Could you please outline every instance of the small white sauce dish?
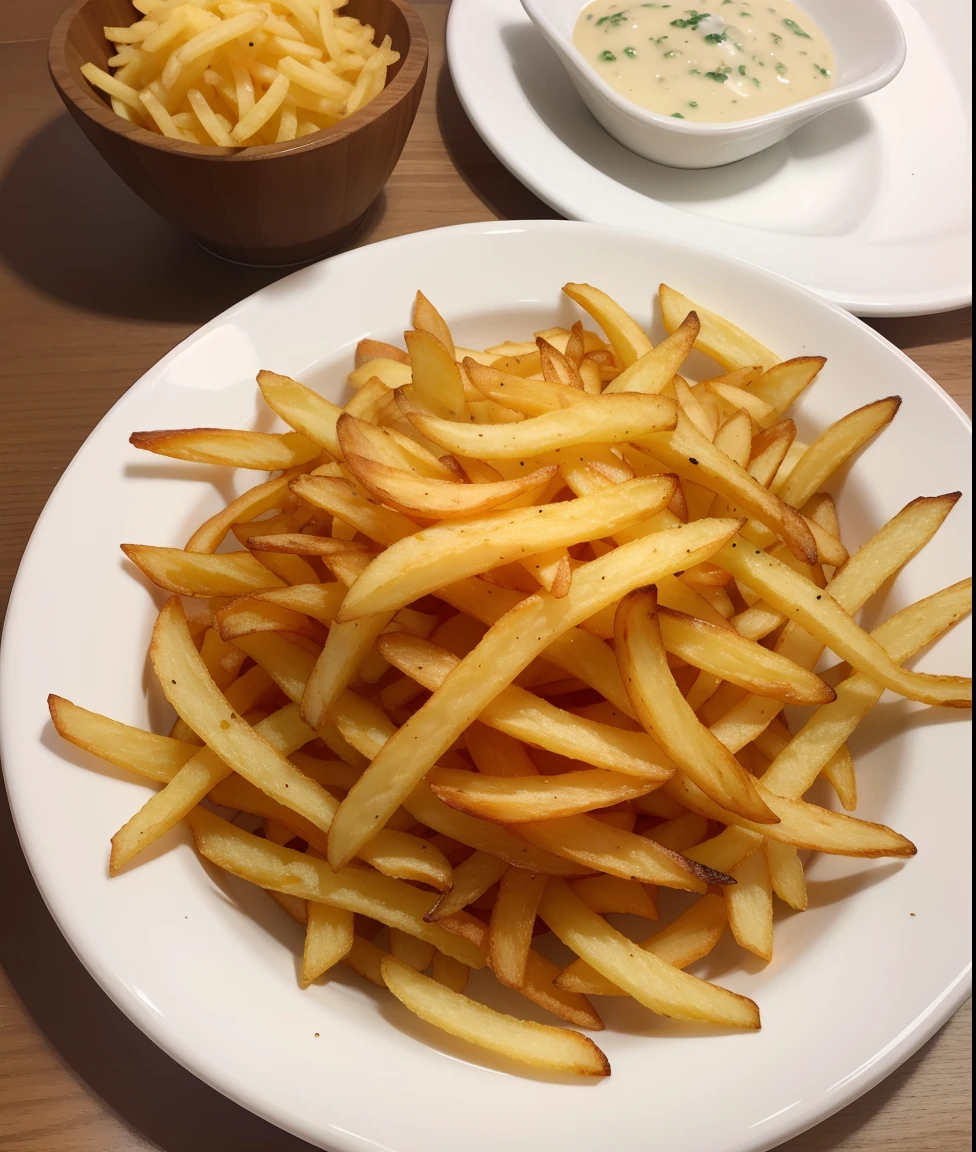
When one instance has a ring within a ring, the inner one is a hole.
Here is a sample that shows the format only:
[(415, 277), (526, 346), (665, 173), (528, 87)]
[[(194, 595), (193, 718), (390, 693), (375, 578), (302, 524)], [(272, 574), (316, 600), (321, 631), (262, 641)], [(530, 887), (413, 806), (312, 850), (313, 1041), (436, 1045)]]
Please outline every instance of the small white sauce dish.
[(900, 24), (884, 0), (802, 0), (802, 8), (809, 13), (831, 46), (835, 60), (835, 84), (831, 89), (808, 100), (754, 118), (722, 124), (692, 123), (645, 110), (613, 91), (573, 45), (574, 26), (584, 4), (577, 0), (521, 0), (524, 10), (559, 56), (581, 97), (598, 122), (624, 146), (646, 159), (675, 168), (697, 169), (722, 166), (744, 158), (776, 144), (819, 115), (874, 92), (888, 84), (899, 72), (905, 60), (906, 44)]

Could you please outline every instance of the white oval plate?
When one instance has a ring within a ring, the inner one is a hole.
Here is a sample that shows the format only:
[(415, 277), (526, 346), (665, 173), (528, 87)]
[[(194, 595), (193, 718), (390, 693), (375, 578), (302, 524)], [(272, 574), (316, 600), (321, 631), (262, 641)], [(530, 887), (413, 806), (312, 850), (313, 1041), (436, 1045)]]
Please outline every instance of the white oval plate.
[(496, 156), (540, 198), (566, 217), (641, 230), (663, 238), (678, 236), (700, 249), (745, 259), (792, 279), (860, 315), (913, 315), (962, 307), (972, 300), (970, 122), (971, 37), (959, 33), (971, 27), (971, 5), (960, 0), (889, 0), (905, 32), (908, 51), (903, 70), (886, 88), (862, 100), (825, 114), (773, 148), (729, 166), (699, 171), (671, 169), (640, 158), (613, 139), (589, 113), (554, 52), (524, 13), (519, 0), (453, 0), (447, 30), (448, 59), (457, 92), (469, 118)]
[[(262, 365), (300, 377), (337, 399), (359, 338), (397, 339), (408, 324), (417, 286), (444, 309), (459, 342), (478, 347), (574, 317), (560, 286), (570, 278), (601, 284), (646, 324), (659, 278), (732, 317), (781, 354), (823, 353), (830, 361), (802, 407), (801, 433), (811, 435), (844, 412), (886, 393), (905, 399), (894, 426), (861, 453), (839, 508), (850, 545), (856, 545), (912, 498), (968, 486), (970, 435), (965, 417), (915, 365), (853, 317), (767, 272), (632, 233), (563, 221), (473, 225), (406, 236), (342, 255), (289, 276), (229, 310), (172, 351), (114, 406), (71, 463), (38, 522), (12, 592), (3, 647), (0, 723), (7, 786), (21, 841), (40, 890), (68, 940), (108, 994), (162, 1048), (204, 1080), (268, 1120), (334, 1152), (493, 1152), (512, 1143), (546, 1152), (644, 1152), (650, 1139), (667, 1152), (760, 1152), (818, 1121), (870, 1088), (931, 1036), (969, 993), (969, 719), (886, 700), (853, 742), (860, 769), (863, 814), (896, 826), (918, 843), (919, 855), (907, 864), (816, 858), (810, 869), (811, 910), (778, 919), (775, 960), (764, 970), (727, 946), (698, 970), (758, 999), (765, 1027), (745, 1036), (671, 1024), (628, 1002), (603, 1000), (608, 1027), (599, 1037), (614, 1069), (609, 1081), (586, 1086), (508, 1074), (411, 1018), (397, 1003), (345, 972), (305, 992), (296, 983), (300, 930), (259, 890), (203, 867), (178, 829), (116, 880), (106, 876), (109, 837), (149, 795), (149, 788), (60, 741), (49, 723), (44, 700), (50, 691), (133, 724), (169, 724), (145, 658), (156, 602), (118, 552), (123, 541), (181, 545), (198, 522), (255, 478), (147, 456), (126, 443), (132, 430), (188, 426), (253, 426), (259, 410), (254, 375)], [(886, 613), (967, 575), (970, 563), (968, 493), (934, 543), (911, 563), (882, 608)], [(969, 625), (961, 625), (920, 661), (922, 667), (961, 673), (969, 669)], [(494, 1000), (523, 1015), (532, 1006), (504, 990)]]

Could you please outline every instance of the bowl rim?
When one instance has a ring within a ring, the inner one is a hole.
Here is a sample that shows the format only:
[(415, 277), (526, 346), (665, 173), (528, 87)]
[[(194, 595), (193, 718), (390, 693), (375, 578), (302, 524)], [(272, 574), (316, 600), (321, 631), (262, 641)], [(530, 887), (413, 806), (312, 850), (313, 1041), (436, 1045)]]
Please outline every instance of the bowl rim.
[(625, 99), (588, 65), (575, 45), (554, 27), (549, 15), (537, 0), (520, 0), (523, 10), (556, 51), (566, 69), (576, 73), (591, 90), (610, 103), (616, 112), (628, 118), (632, 123), (651, 130), (660, 129), (678, 136), (719, 139), (754, 133), (758, 130), (798, 120), (804, 122), (832, 108), (866, 96), (890, 83), (903, 67), (907, 52), (904, 29), (887, 0), (871, 0), (882, 19), (886, 20), (894, 42), (893, 50), (888, 61), (859, 79), (836, 87), (818, 95), (754, 117), (726, 123), (702, 123), (683, 121), (646, 109)]
[(48, 41), (48, 67), (52, 80), (62, 98), (100, 126), (133, 143), (192, 159), (231, 162), (245, 162), (291, 156), (341, 141), (373, 122), (409, 96), (425, 76), (429, 55), (426, 30), (419, 16), (406, 0), (386, 0), (404, 16), (408, 28), (409, 42), (399, 70), (391, 83), (368, 104), (337, 124), (293, 141), (234, 148), (171, 139), (125, 120), (95, 95), (90, 86), (78, 82), (67, 63), (66, 52), (69, 30), (82, 10), (98, 0), (76, 0), (59, 19)]

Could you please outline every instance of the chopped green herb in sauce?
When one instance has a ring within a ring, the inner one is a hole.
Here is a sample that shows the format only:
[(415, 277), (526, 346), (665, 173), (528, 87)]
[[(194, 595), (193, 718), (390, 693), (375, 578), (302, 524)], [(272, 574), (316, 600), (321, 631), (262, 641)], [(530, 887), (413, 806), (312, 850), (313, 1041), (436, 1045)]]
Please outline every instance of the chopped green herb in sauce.
[(699, 13), (692, 9), (686, 10), (689, 14), (688, 19), (679, 18), (671, 21), (671, 26), (679, 28), (688, 28), (697, 29), (698, 24), (710, 17), (710, 12)]
[(614, 62), (616, 59), (616, 55), (608, 50), (602, 50), (597, 58), (603, 62)]
[(714, 44), (723, 42), (729, 39), (727, 31), (724, 31), (720, 33), (710, 33), (705, 35), (704, 38), (705, 42)]
[(720, 83), (725, 83), (728, 79), (728, 74), (723, 72), (715, 71), (704, 72), (705, 77)]
[(632, 59), (637, 57), (637, 51), (632, 47), (628, 46), (623, 49), (624, 55)]
[(782, 36), (775, 33), (770, 33), (770, 37), (772, 40), (774, 45), (779, 45), (782, 41)]
[(681, 119), (685, 119), (682, 113), (676, 112), (671, 113), (671, 117)]
[(617, 27), (626, 22), (627, 18), (626, 12), (619, 12), (606, 15), (597, 20), (597, 26), (607, 25), (607, 31)]
[(784, 18), (782, 22), (788, 28), (797, 36), (806, 39), (813, 39), (801, 27), (795, 20), (788, 18)]

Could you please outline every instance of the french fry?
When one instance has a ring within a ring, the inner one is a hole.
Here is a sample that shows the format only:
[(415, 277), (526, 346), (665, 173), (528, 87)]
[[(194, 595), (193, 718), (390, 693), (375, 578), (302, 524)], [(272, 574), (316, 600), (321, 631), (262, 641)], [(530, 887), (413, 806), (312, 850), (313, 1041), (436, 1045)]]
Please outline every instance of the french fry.
[[(769, 766), (762, 778), (763, 785), (776, 793), (794, 798), (802, 796), (813, 783), (819, 773), (851, 735), (862, 718), (883, 694), (883, 687), (862, 674), (854, 674), (838, 686), (836, 700), (817, 711)], [(967, 579), (897, 613), (873, 632), (872, 636), (896, 663), (901, 664), (971, 611), (972, 583)]]
[(262, 370), (258, 374), (257, 381), (265, 402), (289, 425), (335, 457), (341, 457), (341, 451), (337, 437), (336, 424), (343, 410), (325, 399), (311, 389), (288, 377)]
[(414, 328), (432, 335), (446, 348), (452, 358), (456, 358), (456, 351), (453, 339), (448, 325), (440, 313), (422, 292), (418, 291), (415, 300), (413, 318)]
[(404, 882), (359, 868), (348, 868), (334, 874), (325, 862), (290, 848), (274, 845), (250, 834), (202, 808), (195, 808), (188, 818), (199, 852), (217, 866), (255, 884), (364, 915), (430, 943), (447, 954), (474, 968), (485, 967), (485, 952), (458, 934), (422, 920), (428, 898), (423, 892)]
[(353, 947), (353, 912), (314, 901), (307, 901), (306, 933), (303, 953), (301, 979), (303, 985), (307, 986), (344, 958)]
[[(782, 415), (793, 402), (816, 377), (822, 369), (826, 362), (825, 358), (817, 356), (804, 356), (774, 364), (766, 369), (760, 378), (747, 386), (752, 393), (771, 407), (777, 418)], [(771, 425), (763, 421), (763, 427), (767, 428)]]
[(281, 476), (258, 485), (243, 494), (207, 521), (190, 537), (185, 551), (195, 553), (214, 553), (234, 524), (251, 520), (274, 508), (279, 508), (289, 495), (288, 485), (293, 476), (298, 474), (300, 467), (288, 471)]
[(145, 545), (125, 545), (121, 546), (124, 553), (152, 582), (168, 591), (185, 596), (208, 597), (238, 596), (247, 592), (282, 586), (285, 582), (273, 574), (247, 551), (224, 553), (218, 555)]
[(339, 418), (336, 425), (338, 442), (344, 459), (354, 455), (364, 457), (395, 468), (411, 470), (420, 475), (447, 481), (459, 479), (452, 469), (418, 443), (393, 429), (380, 427), (352, 416), (346, 412)]
[(467, 966), (449, 956), (435, 950), (432, 963), (431, 974), (432, 979), (457, 993), (463, 992), (467, 984), (469, 976), (469, 970)]
[[(661, 783), (673, 773), (673, 766), (646, 734), (626, 731), (611, 725), (572, 714), (515, 685), (501, 691), (480, 715), (479, 721), (517, 740), (567, 756), (581, 759), (592, 765), (639, 778), (652, 784)], [(378, 650), (395, 666), (412, 676), (416, 676), (425, 687), (435, 691), (460, 661), (436, 645), (401, 634), (388, 633), (378, 640)], [(509, 775), (527, 775), (526, 758), (515, 763)], [(475, 762), (481, 771), (486, 771), (475, 755)]]
[(517, 1019), (495, 1011), (436, 982), (391, 957), (383, 957), (380, 971), (388, 988), (414, 1014), (450, 1034), (519, 1062), (549, 1070), (589, 1076), (607, 1076), (610, 1071), (609, 1063), (593, 1042), (581, 1034), (569, 1030)]
[(625, 368), (636, 362), (644, 355), (652, 350), (651, 342), (637, 323), (607, 294), (585, 283), (567, 283), (563, 288), (563, 292), (588, 312), (604, 331), (619, 360)]
[[(641, 942), (640, 947), (677, 968), (685, 968), (710, 952), (721, 937), (727, 922), (726, 904), (723, 898), (715, 895), (705, 895), (668, 926)], [(623, 996), (626, 992), (597, 971), (583, 959), (576, 959), (555, 979), (558, 987), (588, 995), (602, 995)]]
[(781, 499), (799, 509), (810, 499), (834, 472), (859, 449), (893, 420), (901, 404), (901, 397), (890, 397), (864, 406), (835, 422), (806, 451), (781, 485), (773, 485)]
[(587, 812), (631, 799), (653, 789), (653, 783), (596, 768), (556, 776), (494, 777), (438, 766), (427, 776), (433, 794), (451, 807), (472, 815), (506, 824), (540, 821)]
[(423, 972), (430, 968), (436, 951), (433, 945), (426, 941), (420, 940), (396, 928), (390, 928), (390, 934), (391, 954), (400, 961), (407, 964), (419, 972)]
[(692, 311), (669, 337), (655, 348), (646, 352), (605, 387), (604, 393), (624, 391), (660, 394), (675, 375), (692, 350), (700, 328), (697, 315)]
[(498, 895), (493, 908), (489, 928), (488, 963), (495, 975), (502, 983), (519, 989), (524, 983), (537, 908), (548, 881), (548, 876), (510, 867), (501, 878)]
[(549, 483), (557, 472), (556, 465), (545, 466), (519, 479), (489, 484), (465, 484), (415, 475), (363, 457), (347, 454), (344, 460), (350, 471), (373, 495), (391, 507), (406, 514), (432, 518), (456, 518), (482, 514), (520, 496), (534, 493)]
[(330, 860), (337, 868), (363, 845), (484, 706), (558, 636), (644, 581), (669, 574), (680, 565), (704, 561), (738, 528), (738, 521), (708, 521), (640, 539), (586, 565), (576, 573), (570, 593), (558, 601), (545, 592), (525, 602), (499, 622), (449, 676), (443, 685), (383, 748), (343, 802), (330, 833)]
[(556, 935), (594, 969), (655, 1013), (673, 1018), (699, 1020), (736, 1027), (759, 1029), (759, 1009), (751, 1000), (694, 977), (648, 951), (639, 948), (590, 910), (563, 881), (550, 880), (540, 905), (539, 914)]
[(233, 430), (200, 428), (172, 431), (136, 432), (128, 440), (135, 447), (175, 459), (203, 463), (268, 471), (283, 470), (315, 460), (321, 455), (320, 447), (299, 433), (275, 434)]
[(546, 453), (566, 453), (579, 446), (620, 443), (643, 438), (675, 427), (675, 404), (667, 398), (636, 393), (624, 393), (584, 401), (592, 406), (585, 421), (578, 420), (571, 410), (556, 410), (512, 424), (486, 425), (466, 424), (429, 415), (415, 407), (398, 390), (397, 397), (404, 413), (421, 434), (454, 454), (491, 460), (520, 460)]
[(604, 874), (571, 882), (574, 893), (582, 899), (591, 910), (600, 914), (617, 913), (640, 916), (652, 920), (658, 920), (658, 909), (647, 887), (636, 881)]
[(471, 522), (438, 525), (398, 539), (378, 557), (357, 582), (343, 606), (339, 619), (346, 620), (375, 612), (394, 609), (439, 588), (547, 548), (565, 547), (638, 523), (667, 505), (675, 486), (669, 476), (629, 481), (593, 495), (551, 505), (490, 513)]
[[(766, 839), (761, 848), (765, 852), (772, 891), (791, 908), (798, 911), (806, 910), (808, 903), (808, 895), (803, 866), (795, 847), (774, 840)], [(769, 943), (772, 944), (772, 934), (770, 929)]]
[(675, 331), (689, 313), (694, 311), (700, 322), (700, 330), (694, 346), (709, 356), (728, 371), (757, 364), (767, 371), (779, 362), (779, 357), (729, 321), (693, 302), (666, 284), (661, 284), (659, 290), (664, 324), (669, 333)]
[(773, 923), (772, 892), (769, 868), (764, 850), (752, 852), (734, 873), (735, 884), (724, 889), (730, 928), (738, 944), (767, 962), (772, 958), (773, 946)]
[(425, 915), (425, 919), (433, 922), (444, 918), (468, 906), (501, 879), (509, 866), (504, 860), (484, 852), (476, 851), (469, 858), (453, 869), (452, 888), (440, 896), (437, 901)]
[(616, 651), (622, 677), (638, 717), (669, 755), (704, 792), (726, 808), (753, 821), (775, 823), (776, 819), (760, 796), (752, 779), (711, 732), (701, 724), (679, 691), (669, 668), (658, 622), (656, 596), (652, 588), (625, 596), (616, 611)]

